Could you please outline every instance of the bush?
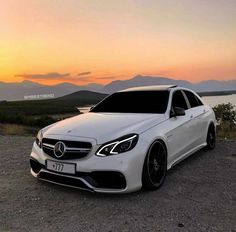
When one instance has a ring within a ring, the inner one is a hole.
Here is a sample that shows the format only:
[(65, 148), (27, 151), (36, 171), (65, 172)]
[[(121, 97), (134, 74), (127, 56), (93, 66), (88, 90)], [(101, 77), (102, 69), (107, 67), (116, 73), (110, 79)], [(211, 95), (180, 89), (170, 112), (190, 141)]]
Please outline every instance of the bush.
[(213, 109), (215, 113), (216, 119), (219, 124), (226, 122), (231, 123), (229, 124), (234, 124), (236, 121), (236, 111), (234, 110), (235, 106), (230, 103), (225, 103), (227, 104), (220, 104), (214, 107), (213, 108)]
[(236, 139), (236, 111), (234, 110), (235, 106), (230, 103), (225, 103), (227, 104), (220, 104), (214, 107), (213, 108), (214, 111), (216, 116), (217, 124), (217, 135), (219, 138), (230, 139)]
[(227, 122), (222, 122), (221, 124), (217, 126), (217, 134), (218, 138), (229, 139), (234, 139), (235, 141), (236, 137), (236, 124), (234, 124)]
[(40, 117), (34, 121), (34, 125), (31, 126), (44, 127), (56, 122), (57, 121), (53, 118), (49, 116), (42, 116)]
[(16, 124), (28, 126), (35, 127), (44, 127), (57, 121), (57, 120), (49, 116), (45, 115), (39, 116), (40, 117), (32, 116), (27, 116), (23, 114), (15, 114), (17, 115), (12, 114), (7, 116), (3, 114), (0, 113), (0, 123), (3, 123)]

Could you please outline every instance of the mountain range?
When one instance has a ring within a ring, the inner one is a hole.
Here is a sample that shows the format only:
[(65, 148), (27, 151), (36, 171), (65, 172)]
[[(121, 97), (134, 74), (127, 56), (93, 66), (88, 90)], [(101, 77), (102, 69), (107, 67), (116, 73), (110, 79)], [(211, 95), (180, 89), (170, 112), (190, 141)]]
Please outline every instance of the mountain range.
[(41, 84), (34, 82), (26, 80), (18, 83), (10, 83), (0, 82), (0, 101), (5, 100), (9, 101), (18, 100), (24, 100), (26, 96), (34, 95), (47, 94), (53, 94), (55, 98), (59, 97), (79, 91), (83, 90), (87, 90), (96, 92), (109, 94), (126, 88), (142, 86), (170, 84), (186, 87), (198, 92), (228, 91), (236, 91), (236, 79), (232, 80), (223, 81), (213, 80), (203, 81), (196, 83), (192, 83), (188, 81), (182, 80), (177, 80), (169, 78), (138, 75), (128, 80), (116, 80), (106, 85), (96, 84), (98, 83), (92, 83), (85, 85), (77, 85), (69, 83), (62, 83), (50, 86)]

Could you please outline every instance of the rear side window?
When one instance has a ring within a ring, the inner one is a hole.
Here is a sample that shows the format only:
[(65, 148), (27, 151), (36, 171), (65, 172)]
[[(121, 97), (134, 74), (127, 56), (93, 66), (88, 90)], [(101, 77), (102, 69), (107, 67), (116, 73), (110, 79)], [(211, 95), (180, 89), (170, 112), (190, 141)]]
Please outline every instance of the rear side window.
[(172, 107), (179, 107), (184, 109), (187, 110), (188, 108), (187, 104), (183, 95), (181, 91), (177, 90), (178, 91), (174, 92), (172, 100)]
[(196, 95), (189, 91), (184, 90), (184, 92), (186, 95), (191, 106), (191, 108), (197, 107), (201, 105), (203, 105), (201, 101), (200, 100)]

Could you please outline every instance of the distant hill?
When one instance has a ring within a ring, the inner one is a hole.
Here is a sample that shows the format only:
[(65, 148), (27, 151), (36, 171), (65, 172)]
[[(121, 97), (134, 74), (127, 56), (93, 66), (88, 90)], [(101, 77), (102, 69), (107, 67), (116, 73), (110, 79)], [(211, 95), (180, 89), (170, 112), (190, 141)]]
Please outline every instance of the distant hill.
[(106, 94), (95, 92), (85, 90), (81, 90), (81, 91), (76, 92), (60, 97), (54, 100), (59, 101), (69, 101), (84, 102), (84, 101), (89, 102), (91, 101), (93, 103), (98, 101), (96, 100), (101, 100), (108, 95)]
[(221, 81), (213, 80), (203, 81), (196, 84), (197, 91), (203, 92), (220, 91), (235, 91), (236, 89), (236, 78), (235, 80), (231, 80)]
[(183, 87), (189, 88), (195, 91), (200, 92), (222, 91), (236, 90), (236, 80), (226, 81), (218, 81), (212, 80), (201, 82), (194, 84), (190, 82), (183, 80), (176, 80), (168, 78), (162, 77), (154, 77), (138, 75), (133, 78), (128, 80), (122, 80), (114, 81), (107, 85), (103, 87), (103, 92), (107, 93), (111, 93), (124, 89), (132, 87), (146, 86), (157, 85), (161, 85), (165, 84), (167, 85), (172, 84), (177, 85)]
[(104, 87), (103, 86), (103, 85), (96, 84), (94, 83), (82, 86), (75, 85), (70, 83), (62, 83), (55, 85), (50, 86), (46, 85), (44, 85), (29, 81), (22, 81), (24, 82), (14, 83), (8, 83), (0, 82), (0, 101), (3, 100), (11, 101), (18, 100), (24, 100), (26, 95), (27, 96), (46, 94), (53, 94), (55, 98), (59, 97), (78, 91), (83, 90), (96, 91)]
[(117, 80), (110, 83), (104, 86), (100, 84), (95, 83), (91, 83), (86, 85), (81, 86), (69, 83), (61, 83), (56, 85), (50, 86), (44, 85), (29, 81), (25, 81), (18, 83), (8, 83), (0, 82), (0, 101), (5, 100), (9, 101), (20, 100), (24, 100), (25, 95), (26, 96), (42, 94), (54, 94), (55, 98), (64, 96), (78, 91), (85, 90), (96, 92), (105, 93), (112, 93), (124, 89), (132, 87), (144, 86), (153, 85), (174, 84), (180, 86), (189, 88), (198, 92), (207, 92), (230, 91), (236, 91), (236, 80), (222, 81), (212, 80), (204, 81), (196, 83), (192, 83), (188, 81), (182, 80), (175, 80), (170, 78), (162, 77), (158, 77), (138, 75), (130, 79), (124, 80)]
[(0, 115), (13, 115), (17, 116), (18, 115), (24, 115), (28, 116), (33, 115), (43, 115), (71, 113), (75, 113), (78, 112), (77, 107), (79, 107), (96, 104), (105, 97), (108, 95), (89, 91), (79, 91), (72, 94), (67, 95), (59, 98), (43, 100), (38, 100), (16, 101), (8, 101), (10, 102), (4, 101), (0, 102)]

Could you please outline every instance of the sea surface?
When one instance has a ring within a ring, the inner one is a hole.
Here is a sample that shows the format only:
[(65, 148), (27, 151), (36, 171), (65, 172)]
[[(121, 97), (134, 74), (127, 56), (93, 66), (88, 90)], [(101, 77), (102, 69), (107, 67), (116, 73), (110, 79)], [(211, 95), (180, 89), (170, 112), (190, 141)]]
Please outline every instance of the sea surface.
[(219, 104), (231, 102), (229, 103), (233, 104), (236, 108), (236, 94), (232, 94), (234, 95), (228, 95), (216, 96), (212, 96), (202, 97), (205, 102), (209, 105), (213, 107)]

